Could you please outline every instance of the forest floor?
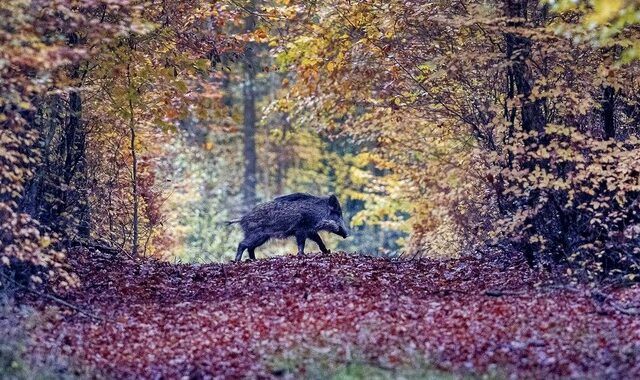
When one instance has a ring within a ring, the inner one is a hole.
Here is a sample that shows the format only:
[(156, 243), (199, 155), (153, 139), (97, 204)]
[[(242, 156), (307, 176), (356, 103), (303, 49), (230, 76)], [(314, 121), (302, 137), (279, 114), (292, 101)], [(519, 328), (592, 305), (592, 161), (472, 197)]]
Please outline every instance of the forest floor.
[(446, 378), (469, 377), (507, 378), (512, 377), (639, 378), (640, 370), (640, 287), (594, 292), (585, 287), (559, 285), (521, 263), (513, 266), (499, 260), (394, 260), (342, 254), (274, 258), (236, 264), (180, 265), (154, 261), (136, 262), (82, 254), (74, 258), (83, 285), (64, 296), (67, 301), (103, 319), (98, 320), (76, 312), (57, 313), (39, 328), (37, 349), (67, 355), (109, 377), (122, 378), (368, 378)]

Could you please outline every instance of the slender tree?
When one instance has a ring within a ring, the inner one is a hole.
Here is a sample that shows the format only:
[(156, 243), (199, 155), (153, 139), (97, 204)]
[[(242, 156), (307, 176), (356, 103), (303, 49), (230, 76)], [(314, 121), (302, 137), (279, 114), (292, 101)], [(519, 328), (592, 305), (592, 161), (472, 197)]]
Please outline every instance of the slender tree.
[[(244, 207), (249, 208), (255, 204), (256, 200), (257, 168), (257, 158), (255, 136), (256, 138), (256, 98), (255, 85), (256, 73), (255, 69), (256, 63), (255, 43), (250, 43), (245, 47), (244, 54), (244, 63), (243, 68), (244, 72), (243, 95), (243, 132), (244, 144), (243, 148), (244, 162), (244, 178), (242, 189)], [(254, 13), (255, 5), (255, 1), (251, 1), (247, 6), (248, 13), (245, 19), (245, 32), (250, 32), (255, 29), (256, 19)]]

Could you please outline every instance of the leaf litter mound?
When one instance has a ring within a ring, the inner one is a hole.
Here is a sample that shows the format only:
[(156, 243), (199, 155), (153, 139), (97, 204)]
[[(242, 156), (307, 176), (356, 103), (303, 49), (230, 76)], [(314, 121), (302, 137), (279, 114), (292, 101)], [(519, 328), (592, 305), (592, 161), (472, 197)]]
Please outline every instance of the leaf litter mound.
[[(306, 366), (314, 361), (313, 355), (330, 353), (336, 362), (350, 362), (354, 351), (374, 365), (390, 369), (419, 364), (460, 375), (499, 374), (518, 377), (633, 378), (640, 377), (640, 318), (635, 311), (640, 302), (639, 287), (596, 293), (585, 288), (556, 285), (522, 263), (513, 266), (499, 260), (467, 258), (456, 260), (395, 260), (343, 254), (278, 257), (243, 263), (196, 265), (114, 259), (79, 252), (74, 258), (83, 285), (64, 296), (66, 300), (105, 319), (100, 321), (78, 313), (68, 313), (45, 323), (38, 335), (40, 350), (61, 352), (113, 378), (272, 378), (282, 376), (305, 376)], [(291, 367), (284, 373), (276, 364), (288, 357)]]

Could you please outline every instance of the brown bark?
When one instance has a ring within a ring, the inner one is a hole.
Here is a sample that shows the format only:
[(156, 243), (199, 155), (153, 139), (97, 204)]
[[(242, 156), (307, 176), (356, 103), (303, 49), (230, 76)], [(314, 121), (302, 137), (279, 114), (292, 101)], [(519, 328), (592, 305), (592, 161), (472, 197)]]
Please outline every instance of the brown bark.
[[(243, 145), (244, 167), (244, 178), (242, 188), (243, 202), (246, 209), (251, 208), (256, 202), (257, 168), (257, 158), (255, 136), (256, 138), (256, 110), (255, 105), (256, 101), (255, 84), (256, 73), (255, 68), (256, 61), (255, 48), (255, 44), (249, 43), (245, 49), (244, 54), (244, 62), (243, 66), (244, 72), (243, 97), (243, 113), (244, 117), (243, 124)], [(247, 8), (250, 12), (245, 19), (245, 31), (252, 31), (255, 27), (256, 19), (252, 12), (255, 8), (255, 2), (251, 1)]]
[[(133, 202), (132, 206), (133, 210), (132, 227), (132, 255), (137, 257), (139, 246), (139, 193), (137, 181), (138, 167), (136, 147), (136, 124), (133, 101), (129, 93), (128, 107), (129, 105), (129, 119), (130, 141), (130, 151), (132, 158), (132, 192)], [(127, 66), (127, 84), (130, 92), (132, 88), (132, 81), (131, 62), (129, 62)]]

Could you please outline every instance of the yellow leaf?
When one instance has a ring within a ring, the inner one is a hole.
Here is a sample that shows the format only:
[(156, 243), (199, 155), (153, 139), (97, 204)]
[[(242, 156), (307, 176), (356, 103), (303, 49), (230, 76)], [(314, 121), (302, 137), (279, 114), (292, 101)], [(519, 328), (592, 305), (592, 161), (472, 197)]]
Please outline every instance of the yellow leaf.
[(624, 5), (623, 0), (595, 0), (594, 3), (594, 12), (590, 16), (588, 20), (591, 22), (598, 24), (603, 24), (615, 17), (623, 6)]

